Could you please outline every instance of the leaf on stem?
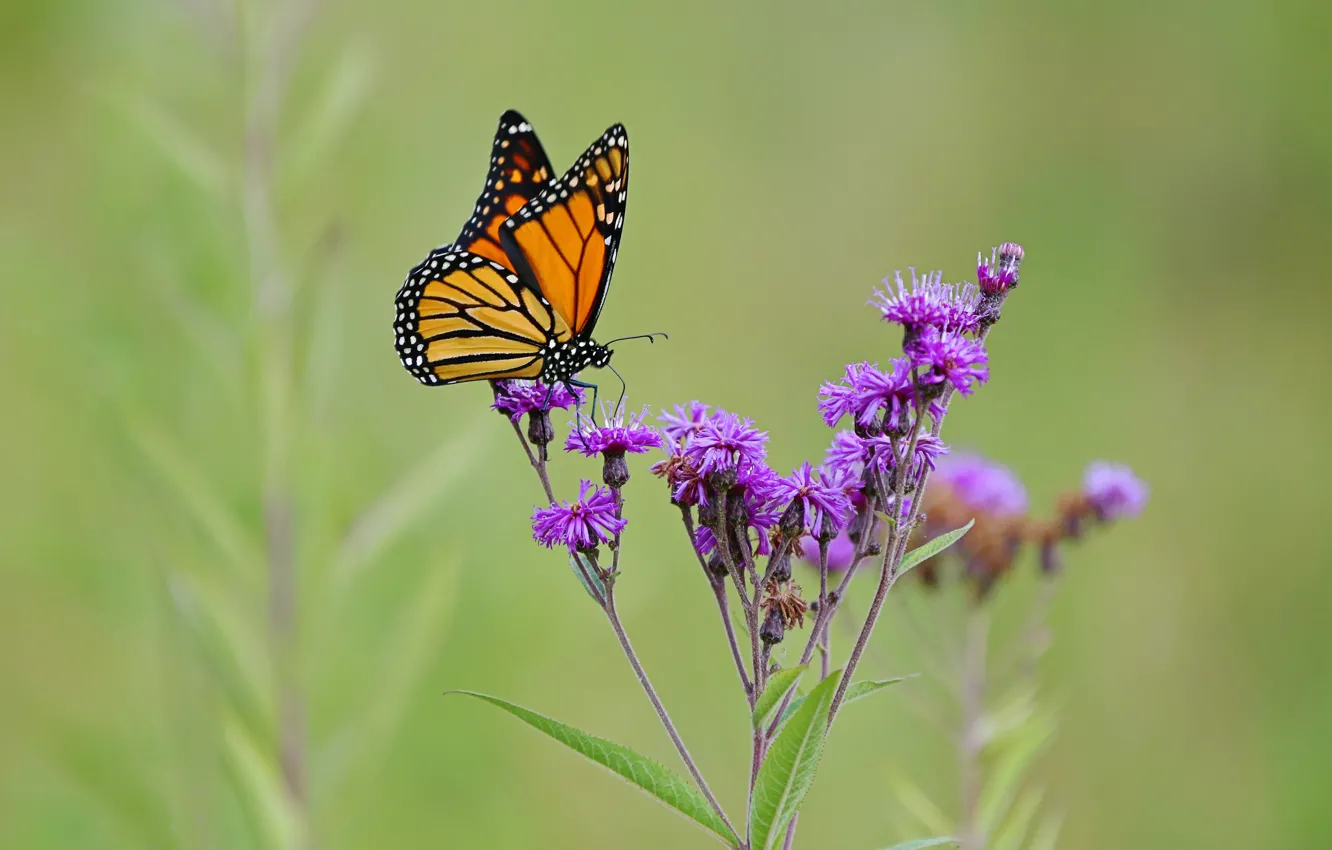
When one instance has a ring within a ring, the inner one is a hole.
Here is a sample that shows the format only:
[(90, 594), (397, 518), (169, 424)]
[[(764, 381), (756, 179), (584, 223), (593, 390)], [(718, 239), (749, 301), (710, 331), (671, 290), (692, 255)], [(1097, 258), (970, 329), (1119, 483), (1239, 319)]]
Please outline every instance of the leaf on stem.
[(752, 715), (753, 725), (755, 729), (766, 723), (769, 716), (780, 701), (798, 681), (808, 667), (808, 664), (781, 670), (771, 675), (767, 686), (756, 702)]
[(595, 569), (591, 562), (577, 554), (571, 554), (569, 558), (570, 568), (585, 590), (594, 601), (598, 601), (598, 593), (603, 600), (605, 597), (605, 584), (596, 573)]
[(919, 547), (907, 553), (898, 568), (897, 575), (901, 576), (924, 561), (942, 552), (966, 534), (974, 524), (974, 519), (962, 527), (940, 535), (928, 541)]
[(759, 770), (753, 791), (750, 814), (750, 850), (770, 850), (781, 837), (792, 818), (797, 814), (805, 796), (813, 782), (826, 738), (829, 712), (834, 693), (843, 673), (839, 670), (820, 682), (803, 702), (801, 707), (777, 736)]
[(656, 762), (629, 749), (499, 698), (475, 692), (459, 690), (448, 692), (470, 696), (489, 703), (506, 711), (529, 725), (611, 771), (710, 831), (732, 848), (740, 842), (709, 805), (704, 797), (682, 778)]
[(1013, 734), (996, 759), (992, 770), (987, 777), (979, 802), (981, 828), (988, 834), (992, 834), (1008, 813), (1032, 763), (1053, 739), (1056, 728), (1054, 718), (1047, 713), (1038, 713)]
[(953, 825), (936, 804), (917, 786), (907, 778), (894, 770), (890, 771), (889, 782), (895, 797), (901, 806), (922, 825), (925, 830), (935, 833), (945, 833), (953, 830)]
[[(891, 685), (915, 677), (919, 674), (910, 675), (875, 681), (869, 680), (857, 682), (849, 686), (843, 699), (843, 706), (869, 696)], [(797, 694), (791, 701), (782, 717), (782, 724), (786, 723), (804, 703), (807, 699), (806, 695)]]
[(233, 722), (227, 725), (224, 734), (224, 762), (230, 779), (259, 841), (258, 846), (275, 850), (297, 850), (302, 844), (302, 820), (283, 784), (280, 768), (246, 732), (240, 724)]

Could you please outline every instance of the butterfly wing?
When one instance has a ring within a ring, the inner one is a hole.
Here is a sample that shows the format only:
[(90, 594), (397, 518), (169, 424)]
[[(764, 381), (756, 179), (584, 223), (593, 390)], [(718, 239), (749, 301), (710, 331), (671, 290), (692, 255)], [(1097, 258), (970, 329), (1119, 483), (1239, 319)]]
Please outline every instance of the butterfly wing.
[(552, 344), (566, 343), (573, 335), (569, 327), (538, 292), (520, 284), (515, 272), (482, 256), (446, 246), (436, 249), (408, 275), (396, 298), (397, 316), (394, 324), (396, 347), (404, 367), (423, 384), (438, 385), (469, 381), (538, 377)]
[(498, 241), (501, 224), (549, 184), (554, 174), (548, 158), (531, 124), (516, 110), (508, 110), (501, 116), (492, 146), (492, 154), (485, 184), (471, 216), (453, 245), (458, 249), (472, 253), (507, 266), (511, 263)]
[(616, 123), (588, 148), (562, 177), (545, 188), (500, 227), (500, 242), (522, 281), (535, 285), (577, 337), (589, 338), (606, 296), (621, 237), (626, 202), (629, 160), (626, 130)]

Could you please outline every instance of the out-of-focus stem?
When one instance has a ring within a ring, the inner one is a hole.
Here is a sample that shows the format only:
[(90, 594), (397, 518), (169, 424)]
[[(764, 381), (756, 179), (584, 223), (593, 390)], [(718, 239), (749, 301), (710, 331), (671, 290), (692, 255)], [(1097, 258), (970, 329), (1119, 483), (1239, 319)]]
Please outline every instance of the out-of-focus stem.
[(608, 585), (605, 613), (618, 639), (624, 653), (664, 727), (699, 789), (723, 823), (734, 832), (734, 828), (706, 782), (675, 727), (664, 705), (657, 694), (636, 654), (619, 618), (615, 603), (613, 585)]
[(961, 850), (984, 850), (987, 838), (979, 819), (979, 804), (982, 786), (981, 755), (984, 744), (984, 697), (986, 681), (986, 659), (988, 642), (989, 618), (982, 601), (974, 598), (969, 601), (961, 678), (961, 696), (962, 724), (958, 746), (961, 793), (961, 805), (960, 844)]
[(753, 693), (753, 687), (746, 670), (735, 633), (729, 610), (729, 603), (724, 579), (713, 575), (705, 560), (694, 544), (694, 523), (688, 507), (681, 506), (682, 521), (689, 541), (690, 547), (694, 552), (705, 577), (713, 591), (731, 652), (747, 701), (752, 702), (756, 698)]

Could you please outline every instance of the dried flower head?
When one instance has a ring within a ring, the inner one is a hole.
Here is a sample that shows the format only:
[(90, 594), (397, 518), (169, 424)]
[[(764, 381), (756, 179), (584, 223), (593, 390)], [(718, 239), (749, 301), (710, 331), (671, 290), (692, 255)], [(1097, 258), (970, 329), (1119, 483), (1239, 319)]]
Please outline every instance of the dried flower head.
[(803, 627), (803, 618), (809, 604), (800, 596), (801, 590), (798, 584), (788, 581), (770, 581), (764, 586), (765, 594), (760, 606), (766, 611), (778, 613), (785, 628)]

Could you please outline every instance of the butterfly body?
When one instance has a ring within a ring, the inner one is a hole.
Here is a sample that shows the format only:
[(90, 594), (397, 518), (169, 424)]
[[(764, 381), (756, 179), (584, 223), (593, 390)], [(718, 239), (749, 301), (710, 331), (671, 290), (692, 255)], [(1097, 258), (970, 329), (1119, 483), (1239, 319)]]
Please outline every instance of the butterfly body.
[(517, 112), (505, 112), (495, 137), (487, 181), (472, 215), (456, 242), (436, 249), (409, 273), (396, 298), (395, 345), (404, 367), (423, 384), (439, 385), (478, 380), (539, 379), (548, 384), (583, 385), (574, 378), (582, 369), (608, 366), (612, 352), (590, 337), (604, 302), (617, 254), (627, 196), (628, 161), (627, 136), (622, 125), (613, 125), (557, 180), (542, 179), (551, 173), (549, 162), (531, 127)]

